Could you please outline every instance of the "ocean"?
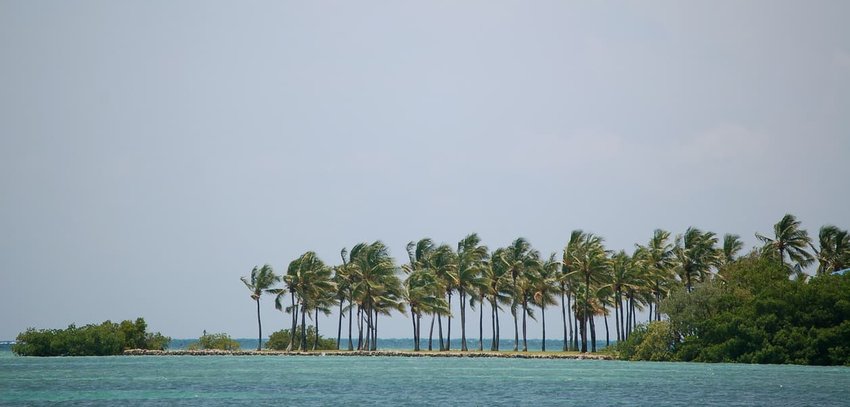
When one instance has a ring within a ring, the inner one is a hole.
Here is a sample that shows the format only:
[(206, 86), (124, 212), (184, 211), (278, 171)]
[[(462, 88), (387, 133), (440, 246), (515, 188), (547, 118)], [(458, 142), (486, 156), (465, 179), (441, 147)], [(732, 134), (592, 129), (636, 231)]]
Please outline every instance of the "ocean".
[(299, 356), (211, 356), (65, 357), (49, 358), (19, 357), (0, 351), (0, 405), (52, 405), (57, 402), (67, 405), (103, 406), (120, 405), (191, 405), (195, 406), (268, 405), (441, 405), (686, 406), (692, 405), (715, 406), (846, 406), (850, 377), (850, 368), (777, 365), (670, 363), (570, 360)]

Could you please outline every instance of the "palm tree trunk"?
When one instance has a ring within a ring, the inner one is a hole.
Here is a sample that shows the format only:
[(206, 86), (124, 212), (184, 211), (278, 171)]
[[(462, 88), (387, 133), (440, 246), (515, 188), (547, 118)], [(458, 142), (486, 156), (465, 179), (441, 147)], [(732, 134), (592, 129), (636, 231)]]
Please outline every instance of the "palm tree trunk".
[(362, 350), (363, 334), (363, 315), (362, 317), (363, 310), (361, 305), (358, 305), (357, 314), (358, 330), (357, 351)]
[(495, 311), (491, 301), (489, 301), (491, 306), (490, 315), (491, 313), (491, 342), (490, 351), (495, 351), (495, 342), (496, 338), (495, 329)]
[(577, 348), (572, 345), (575, 340), (575, 336), (576, 328), (574, 324), (575, 320), (575, 313), (572, 307), (572, 294), (571, 292), (567, 294), (567, 309), (569, 312), (568, 325), (570, 340), (570, 346), (566, 347), (568, 351), (570, 347)]
[(298, 318), (299, 314), (298, 307), (295, 302), (294, 295), (295, 294), (291, 294), (292, 300), (292, 309), (291, 307), (292, 315), (292, 325), (291, 329), (290, 342), (286, 349), (288, 352), (293, 350), (295, 346), (296, 337), (296, 331), (298, 323)]
[(376, 308), (373, 322), (374, 327), (373, 332), (373, 338), (371, 346), (371, 351), (376, 351), (377, 349), (377, 335), (378, 311)]
[(604, 315), (604, 322), (606, 334), (606, 347), (610, 347), (610, 338), (608, 320), (608, 315)]
[(411, 306), (411, 318), (413, 329), (413, 331), (414, 351), (418, 351), (419, 350), (417, 332), (416, 315), (415, 308)]
[[(445, 350), (448, 351), (451, 349), (451, 311), (447, 316), (447, 327), (446, 342), (446, 346)], [(450, 290), (448, 293), (448, 300), (449, 310), (451, 310), (451, 299), (452, 295)]]
[(483, 319), (484, 297), (483, 294), (480, 298), (479, 305), (480, 308), (479, 313), (479, 351), (483, 351)]
[(442, 323), (442, 319), (440, 315), (437, 316), (438, 327), (439, 341), (440, 347), (440, 351), (442, 351), (446, 350), (443, 336)]
[(462, 333), (461, 338), (461, 351), (468, 351), (466, 342), (465, 329), (465, 303), (466, 303), (465, 299), (466, 295), (465, 291), (460, 291), (459, 298), (460, 302), (461, 318), (461, 329)]
[(301, 339), (299, 347), (299, 351), (307, 351), (306, 323), (306, 307), (302, 305), (301, 310)]
[(546, 351), (546, 337), (545, 316), (545, 307), (542, 305), (540, 306), (541, 310), (542, 334), (543, 335), (542, 342), (542, 347), (541, 351), (544, 352)]
[(260, 305), (259, 298), (258, 296), (256, 300), (257, 306), (257, 311), (258, 327), (259, 331), (258, 336), (258, 346), (257, 351), (260, 351), (262, 347), (262, 329), (260, 313)]
[(523, 301), (523, 313), (522, 317), (523, 337), (523, 352), (527, 352), (527, 326), (526, 322), (527, 306), (527, 302)]
[(585, 273), (585, 291), (583, 305), (584, 305), (583, 310), (581, 340), (582, 338), (582, 352), (585, 353), (587, 352), (587, 321), (589, 317), (589, 297), (590, 293), (589, 280), (589, 273)]
[(619, 315), (620, 321), (621, 339), (626, 341), (628, 334), (627, 336), (626, 328), (625, 319), (624, 319), (626, 312), (623, 308), (622, 292), (618, 292), (618, 297)]
[(589, 320), (590, 325), (591, 347), (591, 351), (595, 353), (596, 351), (596, 339), (595, 324), (595, 320), (593, 316), (590, 316)]
[(561, 308), (562, 312), (563, 334), (563, 351), (568, 351), (568, 334), (566, 313), (565, 294), (565, 290), (563, 284), (561, 286)]
[(430, 329), (428, 346), (428, 350), (431, 351), (433, 350), (432, 345), (433, 341), (434, 321), (436, 319), (434, 314), (432, 314), (432, 320), (430, 325)]
[(414, 327), (415, 333), (415, 351), (419, 351), (421, 350), (420, 343), (420, 338), (421, 318), (421, 314), (418, 312), (414, 314), (415, 322), (415, 329)]
[(352, 319), (353, 305), (350, 300), (349, 303), (349, 307), (348, 312), (349, 310), (348, 323), (348, 350), (351, 351), (353, 350), (352, 333)]
[(617, 337), (618, 342), (622, 341), (620, 329), (619, 315), (618, 296), (618, 291), (615, 291), (614, 300), (614, 309), (615, 313), (614, 317), (615, 321), (615, 329)]
[(518, 324), (515, 307), (512, 307), (512, 313), (514, 322), (515, 330), (515, 338), (513, 351), (515, 352), (518, 351), (519, 341), (519, 335)]
[(494, 310), (495, 314), (496, 329), (495, 342), (495, 350), (498, 351), (500, 350), (500, 324), (498, 308), (497, 306)]
[(314, 313), (315, 323), (315, 331), (314, 340), (312, 348), (313, 352), (317, 349), (319, 336), (319, 332), (318, 311), (318, 307), (317, 307)]
[(341, 336), (342, 330), (343, 308), (344, 299), (340, 299), (339, 310), (339, 317), (338, 328), (337, 347), (336, 345), (337, 350), (340, 350)]

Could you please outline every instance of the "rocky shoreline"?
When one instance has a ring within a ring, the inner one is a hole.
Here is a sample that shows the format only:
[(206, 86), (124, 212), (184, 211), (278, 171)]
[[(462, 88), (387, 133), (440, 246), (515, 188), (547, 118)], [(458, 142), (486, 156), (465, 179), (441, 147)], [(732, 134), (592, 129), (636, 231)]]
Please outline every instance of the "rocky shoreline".
[(296, 352), (265, 350), (261, 351), (251, 350), (238, 350), (234, 351), (220, 350), (162, 350), (128, 349), (122, 353), (127, 356), (315, 356), (348, 356), (371, 357), (443, 357), (466, 358), (504, 358), (527, 359), (558, 359), (581, 360), (615, 360), (611, 355), (570, 353), (531, 353), (479, 352), (475, 351), (469, 352), (441, 352), (425, 351), (421, 352), (403, 351), (334, 351)]

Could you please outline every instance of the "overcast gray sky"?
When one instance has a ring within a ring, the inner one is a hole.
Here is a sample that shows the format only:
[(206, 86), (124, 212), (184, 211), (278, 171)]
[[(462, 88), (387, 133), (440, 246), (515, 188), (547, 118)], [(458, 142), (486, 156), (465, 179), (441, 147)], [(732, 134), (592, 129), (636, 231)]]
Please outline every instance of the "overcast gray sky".
[[(406, 242), (425, 237), (452, 244), (474, 231), (493, 249), (523, 235), (544, 254), (563, 249), (571, 230), (579, 228), (603, 235), (610, 249), (631, 249), (660, 227), (678, 234), (691, 225), (716, 232), (741, 234), (748, 248), (786, 212), (795, 213), (812, 235), (825, 223), (850, 228), (848, 158), (850, 145), (850, 1), (567, 2), (399, 2), (0, 1), (0, 339), (10, 339), (29, 326), (48, 328), (145, 316), (151, 328), (173, 337), (196, 337), (204, 330), (248, 338), (256, 334), (255, 307), (239, 278), (265, 262), (282, 272), (290, 261), (308, 249), (335, 265), (341, 248), (363, 241), (384, 240), (401, 263)], [(399, 315), (381, 323), (381, 337), (411, 337), (409, 319)], [(265, 333), (282, 328), (289, 321), (263, 297)], [(322, 332), (335, 337), (335, 318), (322, 319)], [(550, 325), (557, 328), (560, 315), (552, 311)], [(539, 337), (539, 327), (532, 323), (529, 336)]]

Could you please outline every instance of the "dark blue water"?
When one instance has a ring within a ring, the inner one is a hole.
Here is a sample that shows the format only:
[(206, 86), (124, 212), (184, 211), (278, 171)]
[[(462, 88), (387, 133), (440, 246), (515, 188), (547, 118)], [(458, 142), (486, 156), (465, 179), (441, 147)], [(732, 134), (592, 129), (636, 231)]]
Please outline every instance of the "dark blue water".
[(11, 356), (7, 351), (0, 359), (0, 405), (52, 405), (57, 402), (67, 405), (105, 406), (120, 405), (191, 405), (195, 406), (264, 405), (453, 405), (662, 406), (847, 406), (850, 386), (850, 368), (826, 367), (562, 360), (308, 356), (184, 356), (36, 358)]

